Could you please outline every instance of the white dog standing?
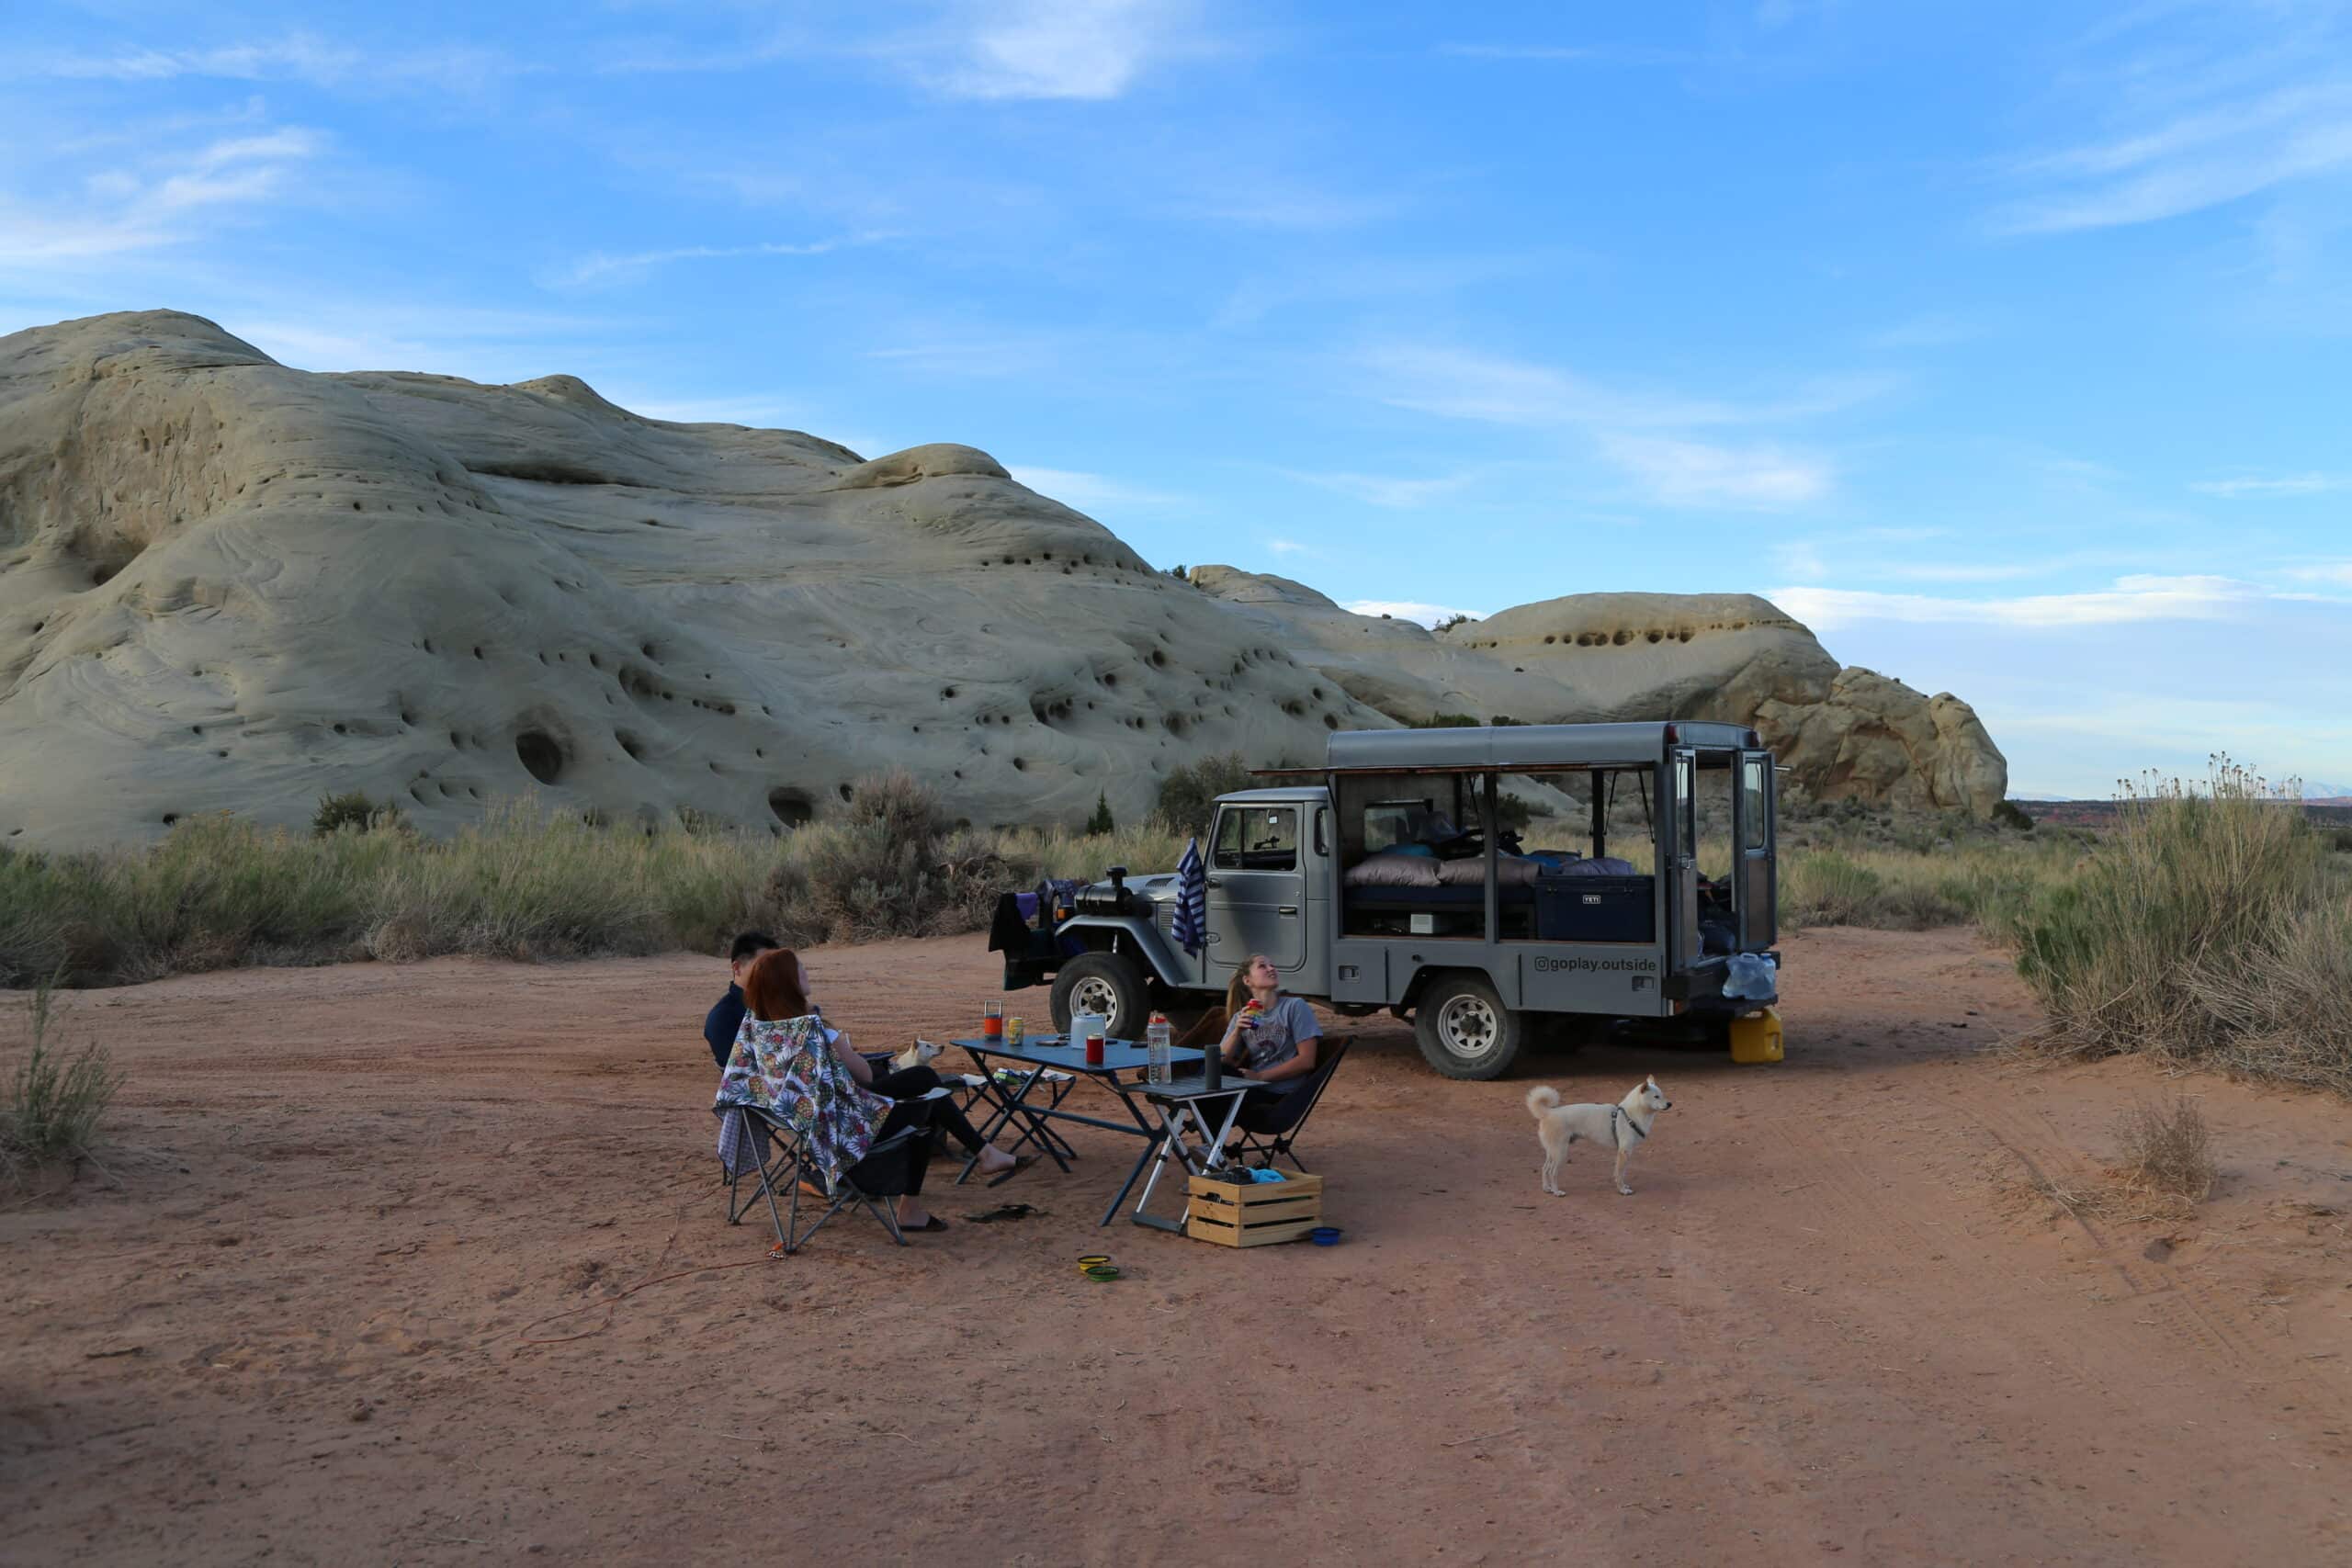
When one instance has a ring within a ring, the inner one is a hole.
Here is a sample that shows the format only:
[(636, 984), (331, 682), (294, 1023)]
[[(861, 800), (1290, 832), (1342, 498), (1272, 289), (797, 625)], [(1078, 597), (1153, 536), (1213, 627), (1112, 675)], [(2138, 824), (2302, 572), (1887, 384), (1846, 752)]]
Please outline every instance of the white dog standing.
[(1619, 1104), (1562, 1104), (1558, 1091), (1546, 1085), (1529, 1090), (1525, 1105), (1537, 1121), (1545, 1157), (1542, 1169), (1543, 1190), (1549, 1195), (1566, 1196), (1557, 1182), (1559, 1168), (1570, 1145), (1581, 1138), (1615, 1148), (1614, 1179), (1621, 1195), (1634, 1195), (1625, 1179), (1626, 1162), (1632, 1150), (1648, 1140), (1657, 1114), (1672, 1106), (1652, 1076), (1626, 1095)]

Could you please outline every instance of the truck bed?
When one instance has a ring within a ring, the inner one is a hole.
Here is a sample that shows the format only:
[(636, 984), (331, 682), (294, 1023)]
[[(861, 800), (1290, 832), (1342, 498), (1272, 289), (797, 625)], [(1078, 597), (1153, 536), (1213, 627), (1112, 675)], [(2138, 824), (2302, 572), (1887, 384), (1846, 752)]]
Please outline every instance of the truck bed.
[[(1506, 884), (1498, 889), (1499, 936), (1506, 939), (1600, 942), (1647, 942), (1655, 936), (1655, 881), (1649, 876), (1545, 877), (1530, 884)], [(1487, 889), (1483, 885), (1426, 887), (1344, 887), (1341, 926), (1350, 934), (1476, 935)], [(1411, 916), (1430, 915), (1430, 930), (1413, 931)]]

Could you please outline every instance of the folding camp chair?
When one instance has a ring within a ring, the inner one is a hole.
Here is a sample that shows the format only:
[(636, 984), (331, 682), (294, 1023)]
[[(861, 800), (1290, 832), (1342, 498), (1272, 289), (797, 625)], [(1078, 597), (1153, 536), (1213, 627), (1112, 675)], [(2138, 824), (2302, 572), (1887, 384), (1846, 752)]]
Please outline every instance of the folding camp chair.
[(1325, 1041), (1318, 1052), (1318, 1062), (1301, 1088), (1267, 1104), (1255, 1096), (1244, 1102), (1235, 1120), (1235, 1129), (1244, 1136), (1231, 1147), (1242, 1162), (1271, 1165), (1277, 1157), (1288, 1159), (1303, 1175), (1307, 1170), (1292, 1147), (1351, 1044), (1353, 1036), (1342, 1036), (1335, 1041)]
[(728, 1203), (727, 1223), (736, 1225), (760, 1198), (763, 1190), (796, 1178), (798, 1160), (797, 1139), (779, 1124), (752, 1117), (742, 1106), (726, 1105), (713, 1107), (723, 1125), (718, 1151), (722, 1171), (721, 1186)]
[[(907, 1245), (891, 1206), (894, 1200), (905, 1194), (912, 1179), (917, 1145), (930, 1137), (932, 1113), (952, 1092), (943, 1086), (905, 1102), (922, 1107), (913, 1120), (888, 1137), (874, 1144), (857, 1164), (841, 1172), (823, 1199), (828, 1206), (805, 1230), (799, 1229), (798, 1219), (803, 1183), (795, 1179), (790, 1189), (788, 1222), (775, 1203), (775, 1182), (763, 1171), (759, 1185), (770, 1210), (777, 1235), (776, 1255), (793, 1255), (836, 1214), (860, 1204), (880, 1223), (899, 1246)], [(789, 1140), (790, 1134), (764, 1109), (745, 1105), (745, 1114)]]

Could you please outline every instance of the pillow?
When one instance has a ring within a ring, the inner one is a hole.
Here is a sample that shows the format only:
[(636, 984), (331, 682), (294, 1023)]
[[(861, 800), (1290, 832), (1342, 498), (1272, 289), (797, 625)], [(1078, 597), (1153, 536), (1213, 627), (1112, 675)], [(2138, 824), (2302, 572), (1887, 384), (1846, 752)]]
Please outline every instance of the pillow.
[(1439, 886), (1439, 865), (1430, 858), (1393, 852), (1385, 852), (1369, 856), (1346, 871), (1343, 881), (1346, 886), (1363, 887), (1429, 887)]
[[(1442, 862), (1437, 868), (1440, 883), (1446, 886), (1482, 886), (1485, 879), (1485, 863), (1481, 858)], [(1498, 873), (1500, 886), (1521, 886), (1533, 883), (1541, 869), (1537, 862), (1525, 858), (1507, 855), (1498, 857)]]
[(1559, 874), (1594, 876), (1628, 876), (1639, 874), (1631, 862), (1614, 856), (1577, 861), (1563, 868)]

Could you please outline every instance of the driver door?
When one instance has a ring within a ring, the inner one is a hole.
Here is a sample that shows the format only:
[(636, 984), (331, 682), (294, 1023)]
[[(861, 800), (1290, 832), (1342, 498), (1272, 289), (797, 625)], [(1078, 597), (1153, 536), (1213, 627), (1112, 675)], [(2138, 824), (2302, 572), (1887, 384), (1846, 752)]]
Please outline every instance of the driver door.
[(1214, 832), (1206, 884), (1208, 942), (1204, 975), (1214, 983), (1224, 984), (1257, 952), (1267, 954), (1278, 971), (1294, 974), (1303, 966), (1305, 955), (1303, 908), (1304, 882), (1299, 842), (1299, 807), (1293, 803), (1270, 806), (1230, 805), (1220, 808)]

